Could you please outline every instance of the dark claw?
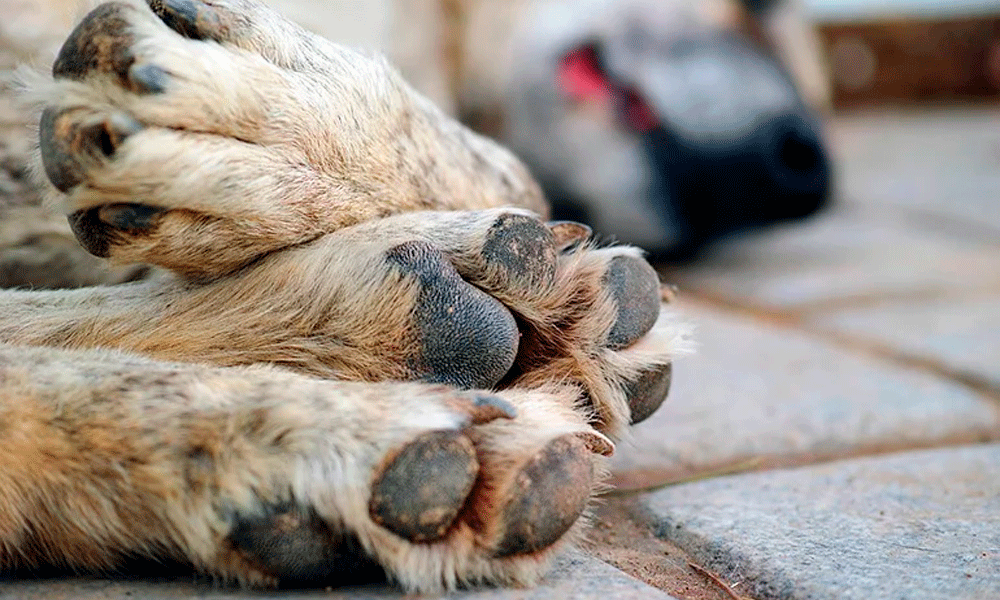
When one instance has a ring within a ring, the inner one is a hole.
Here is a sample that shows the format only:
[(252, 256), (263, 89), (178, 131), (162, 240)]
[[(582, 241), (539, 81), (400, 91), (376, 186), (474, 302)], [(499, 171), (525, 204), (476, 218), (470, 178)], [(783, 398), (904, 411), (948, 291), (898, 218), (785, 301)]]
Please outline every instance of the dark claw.
[(629, 384), (626, 389), (627, 398), (631, 411), (631, 423), (635, 424), (644, 421), (649, 417), (662, 405), (669, 393), (672, 377), (672, 364), (668, 363), (643, 372), (637, 379)]
[(585, 441), (571, 434), (553, 440), (525, 465), (514, 481), (511, 500), (504, 509), (502, 519), (506, 526), (504, 536), (496, 546), (495, 555), (501, 557), (531, 553), (549, 547), (561, 538), (578, 519), (585, 509), (590, 497), (593, 481), (592, 460)]
[(554, 237), (556, 247), (562, 249), (584, 242), (591, 238), (593, 234), (592, 230), (589, 226), (579, 223), (571, 221), (552, 221), (547, 224)]
[(615, 299), (618, 310), (618, 317), (607, 337), (606, 346), (613, 350), (621, 350), (631, 345), (651, 329), (659, 316), (660, 306), (660, 289), (658, 275), (648, 262), (638, 257), (623, 255), (612, 258), (604, 277), (604, 281)]
[(156, 65), (148, 64), (142, 65), (132, 65), (128, 73), (128, 78), (131, 90), (137, 93), (154, 94), (161, 93), (165, 91), (169, 76), (166, 71)]
[(369, 509), (372, 519), (381, 526), (412, 542), (428, 542), (442, 538), (463, 506), (475, 482), (479, 469), (474, 447), (467, 437), (456, 431), (437, 431), (424, 434), (403, 448), (382, 472), (373, 486)]
[(103, 222), (118, 229), (136, 233), (152, 229), (159, 221), (164, 209), (140, 204), (114, 204), (100, 207), (97, 213), (98, 218)]
[(487, 395), (477, 395), (474, 401), (475, 411), (474, 409), (472, 424), (484, 424), (500, 418), (507, 419), (512, 419), (516, 418), (517, 414), (515, 407), (505, 400), (497, 396)]
[(487, 389), (493, 387), (509, 370), (515, 359), (519, 342), (519, 332), (513, 316), (500, 302), (464, 281), (442, 253), (428, 243), (415, 241), (401, 244), (388, 251), (387, 260), (420, 281), (420, 293), (412, 314), (422, 353), (413, 358), (411, 366), (415, 377), (435, 383), (444, 383), (468, 389)]
[(270, 508), (264, 515), (237, 518), (229, 537), (235, 549), (266, 572), (278, 578), (283, 586), (314, 585), (329, 582), (344, 583), (346, 578), (353, 582), (380, 580), (385, 575), (375, 562), (366, 556), (359, 542), (352, 536), (335, 532), (311, 510), (288, 505)]
[(190, 39), (200, 40), (207, 39), (221, 41), (221, 32), (220, 21), (217, 14), (206, 4), (193, 0), (148, 0), (148, 4), (155, 14), (157, 14), (166, 25), (178, 33)]

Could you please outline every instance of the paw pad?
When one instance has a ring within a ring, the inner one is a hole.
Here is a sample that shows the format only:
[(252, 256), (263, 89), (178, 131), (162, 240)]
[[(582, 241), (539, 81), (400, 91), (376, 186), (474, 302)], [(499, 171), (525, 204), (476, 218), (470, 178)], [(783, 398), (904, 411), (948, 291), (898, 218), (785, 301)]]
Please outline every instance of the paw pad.
[(53, 65), (52, 72), (54, 77), (80, 80), (93, 72), (114, 73), (124, 82), (128, 70), (135, 60), (131, 50), (134, 40), (128, 21), (124, 15), (133, 8), (123, 3), (110, 2), (99, 6), (86, 15), (65, 41)]
[(372, 519), (381, 526), (412, 542), (425, 542), (440, 539), (451, 525), (472, 489), (479, 469), (474, 447), (467, 437), (456, 431), (438, 431), (424, 434), (403, 448), (384, 469), (373, 486), (369, 509)]
[(554, 234), (542, 223), (533, 217), (517, 214), (504, 214), (499, 217), (488, 230), (482, 249), (482, 256), (490, 267), (500, 269), (510, 281), (509, 285), (531, 291), (550, 287), (555, 274), (557, 249)]
[(58, 190), (65, 192), (85, 181), (91, 160), (95, 163), (113, 156), (119, 147), (127, 138), (143, 129), (142, 124), (124, 113), (115, 113), (109, 116), (87, 115), (73, 109), (60, 111), (48, 107), (42, 113), (39, 126), (39, 142), (43, 164), (47, 177)]
[(606, 346), (613, 350), (620, 350), (628, 347), (651, 329), (659, 316), (660, 306), (660, 296), (658, 275), (648, 262), (638, 257), (623, 255), (612, 258), (604, 277), (605, 284), (615, 299), (618, 310), (618, 317), (607, 337)]
[(279, 579), (282, 585), (312, 585), (335, 580), (342, 583), (345, 579), (360, 581), (377, 579), (382, 572), (381, 568), (365, 554), (360, 544), (354, 537), (333, 532), (326, 523), (310, 510), (295, 506), (284, 505), (268, 508), (263, 515), (245, 516), (237, 519), (229, 536), (230, 543), (243, 558), (264, 572)]
[(515, 478), (510, 498), (501, 516), (506, 530), (495, 550), (495, 556), (502, 557), (532, 553), (550, 546), (560, 539), (578, 519), (585, 509), (590, 497), (594, 477), (591, 452), (582, 438), (572, 435), (566, 435), (551, 441), (524, 466)]
[(161, 19), (166, 25), (181, 35), (194, 40), (210, 39), (221, 42), (220, 21), (217, 15), (206, 4), (192, 0), (149, 0), (150, 7)]
[(672, 364), (668, 363), (647, 370), (641, 373), (638, 378), (628, 384), (625, 391), (631, 413), (631, 423), (635, 424), (644, 421), (658, 409), (668, 396), (672, 378)]
[(499, 301), (465, 282), (441, 252), (428, 243), (415, 241), (401, 244), (388, 251), (387, 260), (418, 280), (421, 290), (412, 316), (419, 336), (420, 355), (411, 360), (415, 378), (472, 389), (490, 388), (508, 372), (515, 359), (520, 335), (514, 318)]

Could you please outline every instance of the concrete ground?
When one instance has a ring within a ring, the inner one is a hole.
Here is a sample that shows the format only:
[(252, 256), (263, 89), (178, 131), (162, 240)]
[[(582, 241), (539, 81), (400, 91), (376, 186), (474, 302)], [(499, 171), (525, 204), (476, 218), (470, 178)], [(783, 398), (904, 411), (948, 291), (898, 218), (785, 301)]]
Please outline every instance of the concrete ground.
[[(699, 354), (678, 363), (671, 399), (652, 419), (636, 427), (633, 441), (621, 445), (615, 460), (617, 490), (606, 497), (591, 548), (563, 560), (540, 588), (529, 590), (477, 590), (452, 596), (471, 599), (790, 599), (1000, 599), (1000, 334), (1000, 112), (993, 110), (949, 110), (908, 114), (890, 113), (837, 118), (830, 134), (841, 167), (839, 204), (816, 220), (729, 245), (696, 266), (663, 274), (681, 286), (680, 303), (698, 327)], [(276, 598), (287, 593), (241, 593), (186, 579), (136, 582), (70, 579), (0, 583), (0, 598), (157, 598)], [(395, 599), (400, 593), (378, 586), (290, 594), (296, 598)]]

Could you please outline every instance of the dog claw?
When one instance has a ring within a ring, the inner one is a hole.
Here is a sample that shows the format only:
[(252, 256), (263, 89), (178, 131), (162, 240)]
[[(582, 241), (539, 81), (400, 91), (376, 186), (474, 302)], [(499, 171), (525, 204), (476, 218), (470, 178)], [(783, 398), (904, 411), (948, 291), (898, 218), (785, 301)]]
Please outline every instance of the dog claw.
[(513, 419), (517, 416), (517, 412), (513, 405), (500, 397), (489, 395), (477, 395), (473, 403), (472, 419), (472, 423), (476, 425), (487, 423), (497, 419)]
[(592, 230), (589, 226), (579, 223), (571, 221), (553, 221), (546, 224), (552, 233), (555, 240), (555, 244), (557, 248), (564, 249), (574, 244), (583, 242), (591, 238), (593, 234)]

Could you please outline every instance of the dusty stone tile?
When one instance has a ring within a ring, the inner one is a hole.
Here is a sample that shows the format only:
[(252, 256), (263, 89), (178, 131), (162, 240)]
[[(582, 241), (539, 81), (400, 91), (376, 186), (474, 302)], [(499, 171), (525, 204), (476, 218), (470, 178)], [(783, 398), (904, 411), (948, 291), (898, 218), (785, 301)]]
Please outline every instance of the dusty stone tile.
[(1000, 435), (1000, 413), (997, 406), (960, 386), (939, 380), (934, 376), (842, 350), (807, 334), (770, 326), (684, 302), (680, 307), (696, 324), (697, 353), (676, 362), (671, 396), (650, 419), (632, 428), (633, 440), (619, 444), (614, 460), (617, 481), (625, 486), (644, 485), (682, 473), (735, 464), (759, 457), (767, 462), (804, 462), (819, 456), (845, 456), (874, 449), (903, 448), (958, 441), (976, 441)]
[[(250, 592), (228, 589), (214, 589), (210, 583), (194, 584), (190, 578), (158, 582), (147, 581), (131, 582), (83, 578), (69, 578), (38, 581), (0, 582), (0, 599), (21, 600), (234, 600), (399, 600), (416, 598), (383, 585), (364, 586), (312, 591)], [(561, 559), (540, 586), (529, 589), (477, 589), (440, 596), (418, 596), (425, 600), (436, 598), (461, 600), (673, 600), (670, 596), (629, 576), (605, 563), (580, 553), (574, 553)]]
[(927, 220), (913, 224), (928, 228), (978, 223), (992, 227), (995, 232), (1000, 231), (1000, 205), (995, 200), (1000, 192), (1000, 114), (993, 110), (952, 110), (912, 113), (870, 113), (834, 119), (830, 127), (830, 142), (839, 166), (840, 187), (845, 191), (845, 200), (923, 211), (926, 217), (937, 217), (937, 223)]
[(975, 374), (1000, 383), (1000, 292), (996, 295), (975, 301), (959, 299), (915, 304), (895, 304), (860, 310), (841, 311), (814, 319), (819, 326), (853, 336), (874, 339), (907, 353), (938, 360), (949, 367)]
[(648, 497), (647, 504), (660, 536), (679, 545), (730, 583), (742, 582), (737, 589), (761, 600), (845, 600), (849, 599), (972, 600), (1000, 597), (1000, 480), (994, 474), (1000, 459), (1000, 444), (926, 451), (832, 463), (806, 468), (728, 477), (664, 489)]
[(918, 298), (1000, 288), (1000, 252), (995, 244), (991, 245), (974, 238), (962, 238), (941, 233), (917, 231), (890, 215), (879, 214), (878, 210), (842, 206), (812, 220), (771, 230), (759, 236), (734, 240), (692, 266), (664, 273), (664, 279), (678, 284), (682, 290), (715, 296), (738, 303), (787, 310), (804, 310), (864, 302), (871, 298)]

